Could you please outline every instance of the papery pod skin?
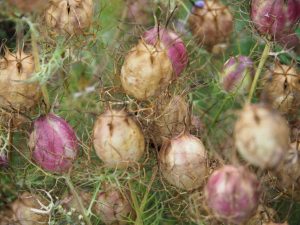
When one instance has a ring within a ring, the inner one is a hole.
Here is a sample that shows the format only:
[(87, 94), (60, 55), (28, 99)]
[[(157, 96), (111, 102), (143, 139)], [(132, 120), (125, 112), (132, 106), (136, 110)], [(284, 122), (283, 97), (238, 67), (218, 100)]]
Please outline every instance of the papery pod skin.
[(51, 172), (58, 173), (63, 173), (68, 171), (72, 167), (73, 163), (77, 156), (78, 143), (76, 135), (74, 131), (70, 125), (63, 119), (53, 114), (48, 114), (37, 119), (34, 123), (34, 129), (30, 137), (29, 145), (31, 149), (32, 153), (32, 157), (35, 162), (44, 169)]
[(186, 122), (188, 119), (189, 114), (188, 109), (188, 105), (186, 101), (183, 97), (177, 95), (170, 98), (163, 96), (160, 98), (158, 102), (155, 110), (156, 114), (154, 122), (154, 130), (155, 128), (154, 136), (155, 142), (159, 145), (163, 143), (163, 138), (169, 138), (177, 136), (185, 130), (186, 126)]
[(110, 185), (106, 184), (104, 190), (99, 193), (95, 204), (95, 211), (96, 215), (100, 217), (101, 221), (108, 225), (113, 224), (123, 225), (128, 224), (127, 222), (128, 218), (133, 216), (133, 210), (129, 201), (127, 194), (122, 192), (117, 188), (112, 185)]
[(173, 75), (173, 69), (172, 64), (165, 49), (163, 45), (159, 42), (154, 46), (146, 44), (142, 39), (138, 44), (129, 51), (125, 58), (125, 60), (121, 70), (121, 82), (124, 89), (127, 94), (133, 96), (139, 100), (145, 100), (151, 97), (158, 95), (166, 89), (172, 79)]
[(136, 166), (143, 155), (145, 150), (145, 139), (142, 131), (140, 127), (134, 119), (129, 116), (125, 110), (117, 110), (109, 109), (102, 113), (95, 122), (93, 130), (93, 142), (96, 153), (98, 156), (105, 164), (109, 168), (114, 168), (124, 169), (131, 166)]
[(216, 217), (217, 218), (227, 224), (242, 224), (246, 222), (254, 215), (259, 203), (260, 193), (261, 193), (259, 181), (257, 180), (256, 176), (248, 171), (242, 167), (236, 167), (227, 165), (213, 172), (213, 173), (209, 178), (204, 190), (205, 199), (208, 206)]
[(232, 33), (233, 29), (233, 17), (228, 8), (222, 4), (219, 0), (206, 0), (204, 1), (196, 1), (192, 9), (188, 22), (192, 33), (199, 44), (202, 45), (210, 51), (212, 51), (214, 46), (222, 43), (226, 43), (230, 37)]
[(34, 60), (33, 56), (22, 51), (18, 51), (17, 53), (11, 53), (6, 48), (4, 57), (0, 58), (0, 107), (4, 109), (1, 110), (1, 122), (7, 127), (8, 120), (12, 120), (12, 126), (18, 126), (26, 120), (22, 113), (25, 113), (32, 109), (38, 102), (41, 96), (40, 86), (38, 82), (29, 82), (28, 79), (32, 78), (35, 71), (35, 67)]
[(283, 161), (279, 167), (277, 173), (277, 175), (279, 179), (279, 188), (284, 191), (289, 195), (290, 195), (292, 199), (300, 200), (300, 191), (298, 187), (299, 187), (300, 183), (300, 144), (296, 142), (295, 142), (293, 143), (292, 143), (289, 150), (286, 154)]
[[(296, 44), (300, 43), (298, 38), (294, 35), (295, 26), (300, 18), (300, 0), (252, 0), (251, 5), (251, 18), (255, 26), (260, 34), (269, 36), (273, 40), (280, 42), (288, 47), (291, 47)], [(293, 36), (288, 38), (287, 36)]]
[(45, 13), (45, 18), (47, 26), (50, 28), (53, 34), (67, 34), (71, 35), (78, 34), (82, 34), (89, 29), (92, 23), (94, 6), (93, 8), (93, 0), (49, 0), (49, 4)]
[(274, 66), (265, 73), (263, 81), (263, 97), (267, 98), (275, 109), (279, 110), (281, 113), (285, 114), (295, 112), (298, 108), (300, 104), (300, 74), (297, 70), (295, 66), (291, 65), (290, 66), (281, 64), (278, 61)]
[(245, 225), (264, 225), (269, 224), (270, 221), (274, 220), (276, 215), (276, 211), (274, 209), (261, 205), (259, 205), (255, 215), (248, 221), (247, 222)]
[(176, 77), (177, 76), (179, 76), (186, 67), (188, 63), (188, 55), (187, 50), (184, 43), (180, 37), (174, 32), (170, 30), (162, 28), (163, 27), (155, 27), (145, 32), (143, 36), (144, 39), (147, 44), (155, 45), (160, 42), (166, 49), (170, 60), (171, 60)]
[(12, 210), (8, 209), (4, 209), (6, 210), (0, 211), (0, 225), (22, 225), (19, 223), (13, 218), (13, 214)]
[(48, 0), (8, 0), (8, 1), (10, 4), (15, 6), (23, 12), (38, 12), (42, 11), (45, 7), (45, 6), (48, 2)]
[(223, 89), (227, 92), (235, 92), (237, 91), (241, 93), (246, 93), (250, 89), (255, 72), (254, 68), (254, 64), (253, 62), (249, 57), (245, 56), (237, 56), (235, 57), (230, 57), (226, 63), (224, 65), (221, 74), (221, 85)]
[[(71, 212), (71, 214), (70, 216), (72, 219), (73, 224), (80, 224), (81, 221), (80, 216), (82, 216), (82, 211), (78, 202), (78, 201), (74, 195), (66, 193), (66, 194), (61, 197), (60, 205), (63, 209), (63, 210), (67, 212)], [(85, 209), (88, 209), (90, 204), (93, 199), (93, 194), (94, 193), (83, 190), (78, 190), (78, 195), (79, 195)], [(95, 213), (95, 205), (94, 203), (92, 209), (91, 207), (91, 211), (94, 215)]]
[(248, 162), (262, 169), (269, 168), (273, 168), (279, 164), (283, 158), (284, 154), (289, 150), (289, 128), (285, 119), (278, 113), (262, 105), (247, 104), (241, 112), (240, 111), (239, 117), (235, 125), (234, 136), (235, 134), (235, 144), (242, 157)]
[(277, 223), (271, 222), (269, 223), (265, 223), (262, 225), (289, 225), (287, 222), (283, 223)]
[[(75, 199), (74, 195), (70, 194), (71, 195), (63, 196), (62, 198), (61, 205), (68, 209), (72, 209), (77, 212), (81, 212), (80, 209), (80, 207), (78, 203), (76, 197)], [(92, 194), (89, 192), (83, 191), (79, 191), (79, 193), (78, 193), (82, 201), (85, 208), (88, 208), (90, 203), (92, 199)]]
[(27, 192), (23, 192), (20, 197), (12, 203), (11, 207), (13, 211), (14, 215), (14, 219), (20, 223), (22, 225), (38, 225), (36, 224), (46, 225), (48, 224), (49, 218), (50, 215), (46, 213), (40, 213), (32, 211), (32, 209), (40, 210), (41, 211), (45, 211), (40, 204), (41, 203), (45, 205), (45, 200), (34, 194), (33, 194)]
[(269, 222), (270, 223), (265, 223), (262, 225), (289, 225), (288, 222), (283, 223), (279, 223)]
[(291, 121), (290, 123), (291, 134), (290, 136), (292, 144), (294, 142), (298, 142), (296, 141), (300, 142), (300, 120), (298, 119), (294, 121)]
[(128, 18), (132, 23), (144, 25), (149, 24), (152, 22), (152, 11), (153, 5), (150, 0), (126, 0), (126, 4), (128, 9)]
[(192, 190), (200, 187), (203, 183), (207, 174), (207, 153), (205, 148), (201, 140), (194, 136), (187, 133), (183, 133), (178, 136), (164, 142), (159, 153), (159, 158), (158, 156), (160, 170), (164, 178), (171, 184), (178, 188), (186, 190)]

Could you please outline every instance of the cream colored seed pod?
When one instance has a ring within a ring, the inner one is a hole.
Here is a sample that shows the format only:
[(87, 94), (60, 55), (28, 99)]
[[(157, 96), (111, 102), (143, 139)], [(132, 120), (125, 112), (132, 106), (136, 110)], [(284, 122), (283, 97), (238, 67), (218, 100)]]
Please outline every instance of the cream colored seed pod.
[(13, 217), (13, 213), (12, 210), (8, 209), (1, 211), (0, 212), (0, 225), (22, 225), (16, 221), (15, 220)]
[(295, 110), (299, 107), (300, 93), (300, 74), (294, 66), (283, 65), (277, 62), (272, 69), (269, 70), (265, 73), (263, 81), (264, 87), (263, 95), (265, 95), (271, 102), (274, 108), (279, 110), (280, 112), (285, 114), (291, 112)]
[(95, 214), (101, 218), (101, 221), (108, 225), (113, 225), (115, 224), (120, 225), (124, 225), (128, 224), (128, 219), (133, 216), (134, 212), (129, 201), (129, 194), (123, 191), (116, 187), (116, 185), (105, 183), (103, 187), (103, 190), (99, 193), (94, 206), (95, 210)]
[(12, 209), (14, 214), (14, 218), (22, 225), (35, 225), (39, 224), (43, 225), (47, 225), (49, 220), (49, 213), (46, 213), (44, 209), (42, 207), (45, 202), (44, 200), (40, 199), (40, 197), (36, 195), (25, 192), (17, 200), (12, 203)]
[[(32, 55), (19, 51), (15, 55), (7, 50), (6, 51), (4, 57), (0, 59), (0, 107), (3, 109), (1, 113), (2, 120), (9, 117), (13, 117), (15, 125), (17, 125), (23, 122), (21, 117), (18, 113), (28, 111), (36, 105), (41, 96), (40, 86), (38, 82), (31, 82), (27, 81), (32, 77), (35, 70), (34, 60)], [(8, 115), (12, 113), (16, 115)]]
[(207, 172), (207, 154), (204, 146), (200, 139), (190, 134), (184, 132), (176, 137), (164, 143), (159, 153), (159, 161), (160, 169), (164, 178), (171, 184), (179, 188), (187, 190), (192, 190), (197, 188), (201, 186), (206, 178)]
[(24, 12), (36, 12), (40, 11), (44, 9), (46, 4), (47, 4), (48, 0), (8, 0), (9, 3), (15, 6), (19, 9)]
[(157, 144), (162, 144), (162, 137), (170, 138), (178, 135), (185, 130), (185, 122), (188, 118), (189, 114), (188, 113), (188, 105), (183, 97), (177, 95), (171, 98), (166, 98), (164, 95), (161, 101), (158, 101), (158, 104), (156, 108), (157, 115), (154, 124), (155, 132), (154, 137)]
[(55, 34), (67, 34), (71, 35), (76, 34), (80, 34), (89, 28), (92, 22), (93, 12), (93, 0), (50, 0), (47, 9), (45, 13), (45, 17), (47, 25), (51, 30)]
[(193, 8), (188, 20), (190, 28), (192, 33), (195, 37), (197, 42), (207, 48), (208, 50), (213, 51), (215, 45), (216, 49), (220, 44), (225, 43), (229, 38), (232, 32), (233, 28), (233, 17), (228, 8), (222, 4), (219, 0), (204, 0), (206, 1), (201, 1), (201, 5), (196, 2)]
[(172, 78), (173, 73), (173, 69), (172, 64), (165, 49), (160, 42), (155, 45), (156, 46), (146, 44), (142, 39), (138, 44), (130, 50), (126, 57), (123, 65), (121, 71), (121, 79), (122, 85), (126, 93), (133, 96), (139, 100), (144, 100), (150, 97), (157, 95), (165, 90)]
[(294, 200), (299, 200), (300, 198), (300, 191), (298, 187), (299, 187), (300, 181), (300, 144), (296, 142), (295, 142), (290, 145), (290, 149), (289, 150), (286, 154), (282, 163), (278, 168), (277, 174), (279, 178), (279, 188), (286, 191)]
[(277, 113), (261, 105), (253, 105), (247, 104), (241, 112), (235, 126), (235, 144), (239, 152), (244, 159), (250, 163), (263, 169), (268, 168), (272, 168), (278, 165), (289, 148), (289, 128), (286, 120)]
[(112, 168), (125, 168), (129, 166), (135, 166), (140, 158), (143, 156), (145, 149), (145, 141), (144, 136), (141, 129), (135, 121), (123, 110), (120, 111), (107, 109), (103, 114), (101, 114), (98, 118), (94, 125), (93, 135), (94, 139), (93, 141), (96, 152), (99, 158), (104, 162), (107, 167)]

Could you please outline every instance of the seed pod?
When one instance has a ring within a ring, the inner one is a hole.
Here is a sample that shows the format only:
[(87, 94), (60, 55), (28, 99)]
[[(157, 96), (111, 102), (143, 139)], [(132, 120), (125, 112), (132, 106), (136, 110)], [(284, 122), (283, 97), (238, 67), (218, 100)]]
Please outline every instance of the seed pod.
[(126, 3), (128, 10), (128, 19), (132, 22), (134, 23), (143, 25), (150, 24), (152, 20), (151, 13), (152, 15), (151, 10), (153, 7), (150, 1), (148, 0), (127, 0)]
[[(0, 107), (5, 109), (7, 109), (1, 112), (2, 120), (6, 121), (8, 117), (13, 117), (14, 121), (13, 122), (16, 126), (20, 124), (25, 121), (19, 113), (24, 113), (34, 107), (37, 103), (40, 98), (41, 94), (40, 90), (40, 86), (38, 82), (28, 82), (27, 80), (32, 77), (35, 69), (34, 60), (32, 55), (24, 53), (23, 51), (18, 51), (16, 54), (10, 53), (6, 48), (4, 57), (0, 59)], [(13, 113), (15, 115), (9, 115), (9, 113)]]
[(198, 43), (202, 45), (211, 51), (215, 45), (227, 42), (233, 30), (233, 17), (227, 7), (222, 4), (219, 0), (207, 0), (203, 1), (197, 1), (193, 7), (188, 21), (192, 33), (196, 39)]
[(255, 215), (245, 224), (248, 225), (265, 225), (269, 224), (270, 221), (274, 220), (276, 215), (276, 211), (273, 209), (265, 206), (259, 205)]
[(235, 57), (230, 57), (228, 61), (224, 64), (223, 69), (221, 73), (221, 84), (224, 90), (228, 92), (234, 92), (238, 91), (242, 93), (244, 93), (248, 91), (250, 87), (255, 73), (253, 61), (248, 57), (246, 56), (237, 56)]
[(48, 0), (8, 0), (8, 1), (10, 4), (15, 6), (23, 12), (36, 12), (40, 11), (44, 9), (46, 4), (47, 4)]
[(279, 185), (281, 189), (283, 189), (287, 190), (290, 195), (294, 198), (300, 199), (300, 192), (297, 187), (299, 186), (300, 182), (300, 152), (299, 143), (295, 142), (296, 143), (292, 143), (289, 150), (286, 154), (282, 163), (278, 168), (278, 172), (280, 183)]
[(45, 18), (47, 26), (51, 29), (54, 34), (67, 34), (71, 35), (78, 34), (82, 34), (86, 30), (90, 28), (92, 22), (93, 12), (93, 0), (50, 0), (47, 9), (45, 13)]
[(135, 121), (123, 110), (120, 111), (107, 109), (103, 114), (101, 114), (98, 118), (94, 125), (93, 134), (93, 139), (94, 147), (99, 158), (104, 162), (107, 167), (112, 168), (121, 168), (121, 169), (136, 165), (143, 155), (145, 150), (145, 141), (144, 136), (141, 129)]
[(291, 141), (292, 143), (294, 142), (298, 142), (296, 141), (300, 142), (300, 120), (296, 119), (298, 120), (292, 121), (290, 122), (291, 134)]
[(165, 49), (163, 45), (159, 42), (154, 46), (146, 44), (142, 39), (138, 44), (138, 45), (131, 49), (127, 55), (121, 70), (121, 79), (122, 85), (126, 93), (133, 96), (139, 100), (144, 100), (148, 98), (159, 94), (166, 89), (172, 78), (173, 73), (173, 69), (172, 64)]
[(28, 193), (29, 192), (24, 192), (17, 200), (12, 203), (12, 209), (14, 214), (14, 218), (22, 225), (35, 225), (39, 224), (43, 225), (47, 225), (49, 220), (49, 213), (45, 212), (45, 209), (41, 208), (44, 206), (41, 204), (45, 204), (45, 200), (36, 195)]
[(76, 135), (74, 131), (71, 127), (66, 121), (59, 117), (53, 114), (48, 114), (37, 119), (34, 123), (34, 129), (30, 137), (29, 145), (31, 149), (33, 158), (36, 163), (44, 169), (51, 172), (62, 173), (67, 171), (73, 166), (73, 162), (76, 158), (77, 154), (78, 143)]
[(257, 208), (259, 203), (260, 193), (260, 185), (255, 175), (251, 173), (242, 167), (236, 167), (228, 165), (217, 170), (210, 176), (204, 191), (206, 201), (208, 206), (212, 211), (215, 216), (222, 221), (227, 224), (242, 224), (251, 218), (255, 212)]
[(13, 215), (13, 214), (12, 210), (8, 209), (4, 209), (6, 210), (0, 211), (0, 225), (21, 225), (21, 224), (14, 220)]
[(184, 69), (186, 68), (188, 61), (188, 57), (187, 50), (184, 43), (178, 35), (172, 31), (162, 28), (154, 27), (146, 32), (143, 36), (144, 39), (146, 43), (154, 46), (159, 42), (164, 46), (172, 63), (174, 72), (175, 72), (176, 76), (179, 76)]
[(195, 189), (201, 186), (205, 179), (207, 172), (207, 153), (203, 144), (199, 138), (187, 133), (183, 133), (178, 136), (164, 143), (159, 153), (159, 164), (161, 172), (164, 178), (171, 184), (177, 187), (182, 189), (189, 190)]
[(294, 36), (293, 39), (297, 38), (292, 34), (296, 32), (293, 31), (296, 24), (300, 17), (300, 0), (252, 0), (251, 7), (251, 18), (255, 26), (259, 33), (269, 36), (272, 39), (276, 41), (282, 42), (290, 46), (288, 42), (287, 36), (292, 35)]
[(263, 96), (266, 96), (270, 101), (273, 107), (281, 112), (281, 113), (286, 114), (295, 111), (298, 107), (300, 103), (300, 73), (297, 72), (295, 67), (291, 66), (283, 65), (277, 62), (271, 70), (269, 70), (265, 73), (263, 82), (264, 86)]
[(283, 223), (279, 223), (269, 222), (270, 223), (265, 223), (262, 225), (288, 225), (288, 223), (287, 222)]
[(132, 216), (133, 214), (133, 210), (125, 193), (120, 192), (119, 190), (111, 185), (106, 185), (103, 191), (99, 193), (96, 204), (95, 205), (95, 211), (96, 213), (101, 219), (105, 224), (116, 224), (123, 225), (127, 224), (128, 218)]
[(289, 128), (286, 121), (277, 113), (261, 105), (253, 105), (247, 104), (240, 114), (235, 126), (235, 144), (239, 152), (246, 161), (263, 169), (268, 168), (272, 168), (278, 165), (289, 148)]
[(154, 134), (155, 143), (160, 145), (163, 142), (162, 137), (169, 138), (174, 137), (178, 135), (183, 132), (186, 126), (185, 121), (189, 115), (188, 110), (188, 105), (184, 98), (178, 95), (171, 98), (162, 97), (158, 103), (156, 109), (156, 118), (154, 122), (154, 129), (158, 132)]

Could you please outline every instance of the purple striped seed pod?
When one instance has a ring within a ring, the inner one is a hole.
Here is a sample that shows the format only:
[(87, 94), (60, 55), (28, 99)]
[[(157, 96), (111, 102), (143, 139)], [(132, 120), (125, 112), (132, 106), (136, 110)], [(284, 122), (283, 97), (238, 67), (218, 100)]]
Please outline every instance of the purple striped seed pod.
[(236, 56), (234, 57), (230, 57), (228, 61), (224, 64), (223, 69), (221, 73), (221, 85), (225, 91), (230, 92), (234, 92), (238, 91), (243, 93), (248, 91), (250, 87), (255, 73), (254, 64), (252, 60), (249, 57), (245, 56)]
[(298, 46), (296, 45), (299, 44), (299, 39), (295, 34), (295, 27), (300, 18), (300, 0), (252, 0), (251, 9), (251, 18), (256, 28), (260, 34), (270, 36), (272, 40), (274, 40), (288, 47)]
[(261, 190), (259, 182), (254, 174), (251, 173), (242, 167), (235, 167), (230, 165), (226, 165), (219, 169), (214, 172), (209, 178), (208, 182), (205, 187), (205, 196), (206, 202), (208, 206), (212, 211), (215, 216), (220, 220), (227, 224), (242, 224), (251, 218), (255, 212), (258, 206), (259, 202), (260, 194)]
[(7, 154), (4, 152), (0, 152), (0, 168), (4, 168), (8, 167), (9, 164)]
[(32, 151), (32, 157), (35, 162), (44, 169), (51, 172), (61, 173), (65, 172), (71, 168), (74, 160), (76, 159), (77, 153), (78, 143), (76, 135), (74, 131), (70, 125), (63, 119), (53, 114), (48, 114), (37, 119), (34, 123), (34, 129), (30, 136), (30, 140), (29, 144)]
[(154, 45), (158, 43), (162, 43), (167, 50), (167, 53), (171, 62), (176, 76), (179, 76), (186, 67), (188, 63), (188, 55), (187, 50), (184, 43), (180, 37), (175, 33), (172, 31), (162, 28), (155, 27), (145, 32), (143, 36), (144, 39), (147, 44)]

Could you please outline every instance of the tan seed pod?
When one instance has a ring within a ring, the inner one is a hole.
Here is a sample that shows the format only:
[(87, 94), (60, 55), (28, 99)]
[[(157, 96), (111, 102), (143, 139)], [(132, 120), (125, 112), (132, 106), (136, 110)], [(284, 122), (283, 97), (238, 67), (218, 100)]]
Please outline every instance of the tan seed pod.
[(45, 18), (47, 26), (49, 27), (54, 34), (67, 34), (72, 35), (77, 34), (81, 34), (91, 26), (93, 14), (93, 0), (50, 0), (47, 9), (45, 13)]
[(122, 85), (126, 93), (133, 96), (139, 100), (144, 100), (150, 97), (155, 96), (159, 94), (166, 89), (170, 82), (172, 78), (173, 74), (173, 66), (163, 45), (159, 41), (155, 46), (146, 44), (142, 39), (137, 45), (130, 50), (126, 57), (123, 65), (121, 71), (121, 79)]
[(276, 174), (279, 179), (279, 183), (278, 185), (279, 189), (283, 190), (284, 191), (293, 199), (299, 200), (300, 198), (300, 192), (298, 186), (299, 188), (300, 182), (300, 147), (299, 143), (295, 142), (290, 145), (290, 149), (289, 150), (286, 154), (282, 163), (280, 164)]
[(1, 211), (0, 212), (0, 225), (21, 225), (21, 224), (14, 220), (13, 215), (13, 214), (12, 210), (8, 209)]
[(107, 167), (112, 168), (126, 168), (129, 166), (135, 166), (140, 159), (143, 155), (145, 150), (145, 141), (143, 133), (141, 129), (137, 123), (123, 110), (120, 111), (108, 109), (102, 114), (98, 118), (94, 125), (93, 135), (93, 139), (94, 147), (99, 158), (104, 162)]
[(263, 169), (268, 168), (273, 168), (278, 165), (289, 148), (289, 128), (287, 124), (287, 121), (276, 112), (269, 109), (262, 105), (255, 105), (247, 104), (241, 112), (235, 126), (234, 135), (235, 133), (235, 144), (242, 157), (248, 162)]
[(103, 191), (100, 192), (96, 200), (95, 207), (95, 214), (101, 218), (102, 222), (103, 222), (108, 225), (113, 224), (123, 225), (128, 224), (127, 222), (128, 218), (133, 216), (133, 210), (130, 203), (128, 199), (127, 193), (125, 193), (120, 190), (113, 185), (111, 184), (105, 183)]
[(178, 135), (183, 132), (186, 126), (187, 117), (189, 116), (188, 109), (188, 105), (184, 98), (178, 95), (168, 98), (167, 99), (164, 95), (163, 98), (159, 100), (156, 109), (156, 118), (154, 122), (154, 130), (155, 128), (154, 136), (155, 142), (160, 145), (163, 141), (162, 137), (169, 138), (174, 137)]
[(294, 112), (299, 107), (300, 95), (300, 73), (297, 71), (295, 66), (289, 66), (281, 64), (278, 61), (273, 67), (265, 73), (263, 81), (264, 88), (263, 91), (263, 97), (266, 97), (271, 103), (274, 108), (278, 110), (283, 114), (290, 113)]
[(191, 31), (195, 38), (197, 42), (205, 47), (210, 51), (214, 50), (214, 46), (219, 44), (226, 43), (230, 36), (233, 30), (233, 17), (228, 8), (222, 4), (219, 0), (204, 0), (206, 1), (201, 1), (201, 5), (196, 2), (192, 9), (192, 11), (188, 20)]
[(206, 178), (207, 172), (207, 153), (205, 148), (201, 140), (194, 136), (190, 134), (182, 132), (182, 134), (165, 142), (159, 152), (159, 164), (161, 172), (164, 178), (171, 184), (179, 188), (186, 190), (192, 190), (197, 188), (201, 186)]
[[(13, 117), (15, 126), (21, 123), (25, 120), (19, 113), (24, 113), (28, 111), (34, 107), (38, 102), (41, 96), (40, 86), (38, 82), (29, 82), (28, 79), (32, 78), (35, 68), (34, 60), (32, 55), (19, 51), (15, 54), (10, 52), (6, 50), (4, 57), (0, 59), (0, 107), (2, 108), (1, 113), (2, 120), (6, 121), (8, 117)], [(15, 115), (9, 115), (13, 113)]]
[(152, 14), (153, 4), (148, 0), (126, 0), (126, 4), (128, 11), (127, 16), (130, 21), (134, 23), (139, 24), (145, 25), (151, 23), (152, 21)]
[(264, 205), (259, 205), (255, 215), (245, 224), (248, 225), (264, 225), (269, 224), (269, 221), (274, 220), (276, 215), (276, 211), (273, 209), (268, 207), (262, 206)]
[(45, 212), (45, 209), (43, 209), (42, 204), (45, 204), (45, 200), (34, 194), (31, 194), (27, 192), (24, 192), (19, 198), (12, 203), (12, 208), (14, 215), (15, 219), (22, 225), (35, 225), (39, 224), (43, 225), (47, 225), (49, 220), (49, 213)]
[(24, 12), (38, 12), (44, 9), (46, 5), (48, 2), (48, 0), (8, 0), (8, 2), (12, 5), (16, 6), (19, 9)]

